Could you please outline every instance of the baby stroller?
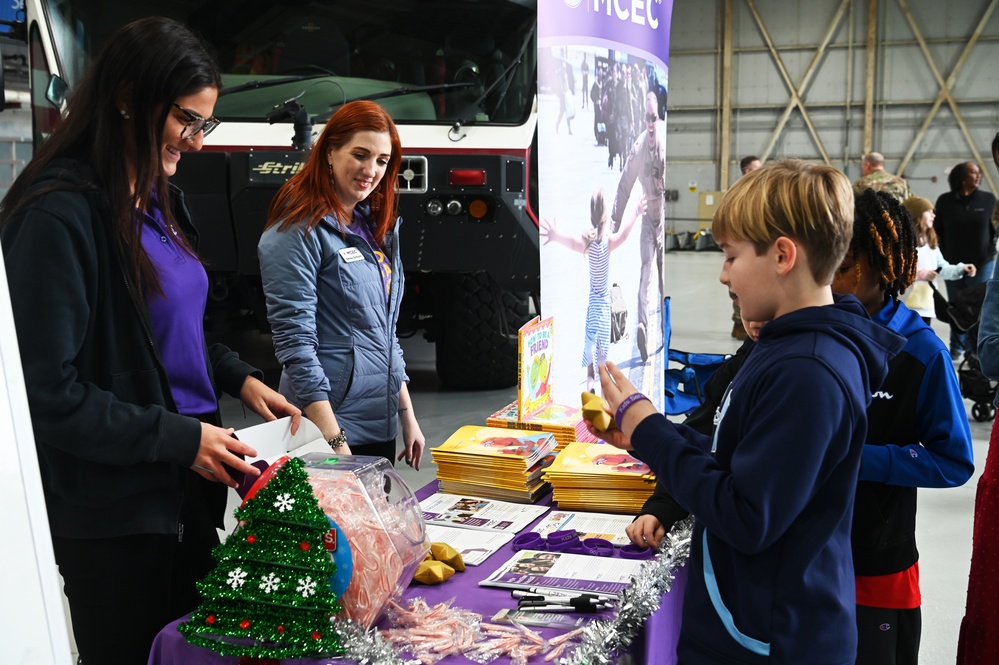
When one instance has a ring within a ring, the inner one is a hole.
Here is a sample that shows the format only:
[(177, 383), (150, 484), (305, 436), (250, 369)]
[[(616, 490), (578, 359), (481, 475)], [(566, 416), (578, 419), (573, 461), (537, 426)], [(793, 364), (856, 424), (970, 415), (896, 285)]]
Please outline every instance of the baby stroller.
[(973, 401), (971, 412), (974, 419), (979, 422), (986, 422), (995, 418), (996, 412), (994, 401), (997, 389), (997, 382), (991, 380), (982, 373), (977, 350), (977, 338), (981, 311), (987, 284), (983, 282), (962, 290), (952, 301), (947, 301), (931, 282), (934, 298), (934, 309), (936, 317), (967, 335), (966, 351), (962, 360), (957, 369), (961, 394), (964, 398)]

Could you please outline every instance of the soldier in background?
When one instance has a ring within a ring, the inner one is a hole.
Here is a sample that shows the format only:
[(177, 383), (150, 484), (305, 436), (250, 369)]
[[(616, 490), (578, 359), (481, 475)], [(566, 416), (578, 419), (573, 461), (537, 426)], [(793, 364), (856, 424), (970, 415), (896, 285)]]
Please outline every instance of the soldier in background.
[(854, 182), (854, 190), (858, 195), (869, 188), (879, 191), (883, 191), (894, 197), (900, 203), (913, 194), (904, 178), (888, 173), (884, 168), (885, 160), (882, 154), (875, 152), (871, 152), (864, 156), (861, 165), (863, 176)]

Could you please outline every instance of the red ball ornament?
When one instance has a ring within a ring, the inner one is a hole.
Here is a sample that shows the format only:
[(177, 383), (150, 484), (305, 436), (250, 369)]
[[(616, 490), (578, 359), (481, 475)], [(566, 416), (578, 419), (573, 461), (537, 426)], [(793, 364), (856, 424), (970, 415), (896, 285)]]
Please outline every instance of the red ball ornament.
[(309, 543), (304, 541), (302, 542), (301, 542), (299, 546), (302, 551), (308, 551), (311, 547)]
[(246, 630), (250, 628), (251, 624), (250, 620), (246, 619), (245, 619), (240, 622), (239, 626), (244, 630)]
[(207, 616), (205, 620), (208, 625), (214, 625), (216, 622), (216, 616), (213, 614), (211, 614)]
[(253, 544), (257, 543), (257, 536), (254, 534), (249, 534), (246, 539), (248, 543)]
[(276, 632), (280, 635), (284, 634), (286, 630), (285, 626), (281, 625), (276, 626)]
[(312, 638), (316, 641), (318, 641), (322, 639), (322, 633), (317, 630), (312, 632)]

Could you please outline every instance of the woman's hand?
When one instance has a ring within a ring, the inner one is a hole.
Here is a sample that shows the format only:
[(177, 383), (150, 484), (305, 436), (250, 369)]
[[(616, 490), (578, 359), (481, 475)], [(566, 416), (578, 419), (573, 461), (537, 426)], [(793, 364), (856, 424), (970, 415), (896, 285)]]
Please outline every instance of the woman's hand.
[(666, 535), (666, 530), (658, 518), (649, 514), (644, 514), (638, 516), (633, 522), (626, 527), (626, 534), (635, 546), (644, 548), (651, 547), (654, 549), (658, 549), (661, 539)]
[(207, 423), (201, 423), (201, 436), (199, 448), (192, 469), (207, 480), (221, 482), (232, 488), (238, 487), (238, 482), (232, 478), (225, 467), (252, 476), (259, 476), (260, 470), (238, 456), (256, 457), (256, 450), (234, 437), (232, 428), (223, 429)]
[(292, 416), (291, 431), (292, 435), (296, 434), (301, 420), (301, 411), (293, 405), (282, 395), (275, 391), (259, 380), (252, 376), (247, 376), (240, 390), (240, 399), (246, 406), (259, 415), (266, 421), (272, 421), (284, 416)]
[(977, 272), (977, 267), (973, 264), (967, 264), (964, 269), (965, 273), (970, 277), (974, 277)]
[(402, 428), (404, 448), (398, 456), (397, 460), (401, 462), (404, 458), (407, 464), (416, 470), (420, 470), (421, 462), (425, 446), (425, 438), (419, 425), (415, 417), (411, 415), (411, 411), (408, 410), (399, 414), (402, 422)]

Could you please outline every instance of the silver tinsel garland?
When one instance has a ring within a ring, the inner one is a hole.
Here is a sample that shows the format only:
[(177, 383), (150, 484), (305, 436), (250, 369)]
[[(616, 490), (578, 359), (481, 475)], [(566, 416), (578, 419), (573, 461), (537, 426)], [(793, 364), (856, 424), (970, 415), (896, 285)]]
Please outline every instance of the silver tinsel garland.
[[(344, 657), (356, 660), (359, 665), (419, 665), (419, 661), (402, 658), (394, 646), (384, 641), (377, 630), (366, 630), (358, 624), (349, 620), (334, 618), (333, 622), (335, 629), (340, 636), (341, 644), (346, 650)], [(334, 660), (330, 663), (342, 662)]]
[(693, 524), (693, 518), (689, 517), (675, 525), (662, 541), (658, 552), (654, 558), (644, 563), (632, 578), (628, 587), (623, 591), (615, 619), (595, 621), (585, 628), (578, 646), (570, 655), (559, 660), (560, 665), (611, 665), (616, 662), (616, 655), (630, 645), (648, 618), (659, 608), (662, 596), (672, 588), (676, 571), (685, 564), (689, 556)]
[[(643, 625), (660, 606), (662, 596), (672, 589), (676, 571), (685, 564), (689, 556), (693, 524), (693, 518), (688, 518), (676, 524), (664, 538), (655, 557), (643, 564), (622, 593), (615, 619), (592, 622), (585, 628), (578, 645), (571, 654), (558, 660), (559, 665), (614, 665), (618, 654), (632, 643)], [(333, 622), (346, 652), (345, 657), (356, 660), (359, 665), (419, 665), (419, 661), (402, 658), (394, 646), (382, 639), (377, 630), (366, 630), (352, 621), (334, 618)]]

